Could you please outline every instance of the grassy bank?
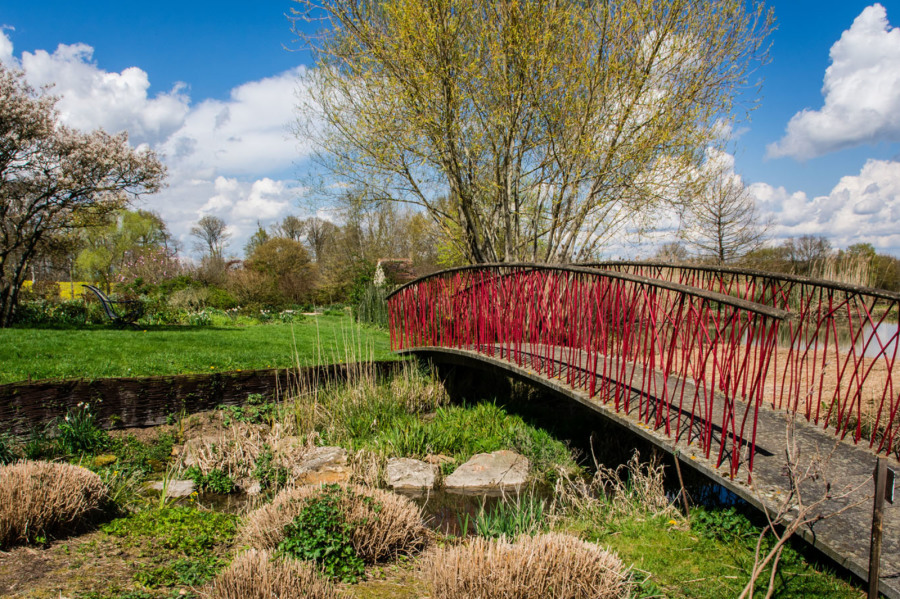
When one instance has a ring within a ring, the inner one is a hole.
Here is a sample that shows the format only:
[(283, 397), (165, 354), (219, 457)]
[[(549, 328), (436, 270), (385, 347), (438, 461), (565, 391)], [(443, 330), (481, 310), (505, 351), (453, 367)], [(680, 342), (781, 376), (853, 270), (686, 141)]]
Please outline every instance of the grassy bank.
[[(708, 511), (695, 505), (688, 520), (665, 493), (662, 468), (635, 458), (625, 467), (589, 469), (577, 466), (564, 441), (513, 414), (503, 404), (531, 401), (517, 395), (461, 405), (453, 403), (432, 375), (409, 365), (388, 381), (361, 370), (350, 383), (302, 387), (279, 403), (251, 397), (246, 404), (182, 417), (162, 428), (110, 433), (98, 429), (87, 408), (71, 413), (45, 432), (20, 439), (0, 438), (0, 463), (24, 457), (82, 464), (97, 473), (109, 489), (115, 507), (89, 531), (73, 536), (42, 536), (0, 554), (0, 594), (49, 599), (61, 595), (91, 599), (158, 599), (201, 597), (206, 586), (241, 552), (249, 526), (269, 502), (299, 489), (292, 466), (317, 445), (338, 445), (348, 451), (348, 482), (372, 490), (385, 487), (386, 459), (443, 454), (441, 470), (445, 476), (478, 452), (512, 448), (530, 459), (533, 483), (519, 495), (480, 505), (474, 514), (463, 510), (445, 514), (438, 497), (425, 497), (426, 516), (455, 520), (460, 526), (455, 534), (438, 526), (428, 534), (427, 549), (408, 553), (399, 560), (360, 564), (351, 577), (334, 577), (343, 597), (395, 599), (434, 596), (428, 576), (429, 560), (436, 552), (471, 546), (475, 539), (563, 533), (612, 550), (621, 559), (624, 590), (615, 599), (654, 597), (736, 597), (747, 582), (759, 529), (737, 511)], [(774, 579), (773, 597), (863, 597), (863, 593), (844, 578), (827, 572), (790, 547), (784, 554)], [(311, 529), (302, 539), (314, 539), (370, 522), (369, 517), (335, 528), (329, 524), (336, 502), (322, 500), (292, 522)], [(192, 478), (200, 492), (179, 500), (142, 492), (145, 480)], [(252, 483), (259, 485), (260, 496), (234, 494)], [(771, 577), (764, 571), (757, 596), (761, 596)], [(380, 511), (382, 499), (366, 501)], [(181, 460), (192, 454), (190, 468)]]
[(291, 323), (275, 323), (238, 326), (161, 326), (136, 329), (117, 329), (109, 327), (89, 327), (74, 329), (16, 328), (0, 329), (0, 384), (51, 378), (90, 378), (165, 375), (219, 371), (258, 369), (335, 362), (349, 355), (364, 359), (386, 359), (390, 357), (388, 332), (379, 329), (355, 326), (348, 316), (322, 315)]

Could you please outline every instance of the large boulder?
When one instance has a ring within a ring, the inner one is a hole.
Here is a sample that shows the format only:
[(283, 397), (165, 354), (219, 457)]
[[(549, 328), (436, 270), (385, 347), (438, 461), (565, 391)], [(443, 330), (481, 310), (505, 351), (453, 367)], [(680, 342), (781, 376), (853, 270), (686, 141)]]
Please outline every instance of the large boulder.
[(347, 452), (343, 448), (330, 446), (312, 448), (307, 452), (302, 461), (291, 468), (291, 477), (296, 485), (342, 483), (349, 481), (351, 473), (350, 469), (347, 465)]
[(498, 492), (517, 489), (526, 483), (530, 466), (528, 459), (518, 453), (506, 450), (501, 450), (491, 453), (477, 454), (458, 468), (449, 476), (445, 480), (445, 488), (451, 492), (467, 494)]
[(388, 486), (394, 490), (412, 492), (429, 490), (434, 488), (438, 473), (438, 466), (410, 458), (390, 458), (387, 463), (385, 472)]

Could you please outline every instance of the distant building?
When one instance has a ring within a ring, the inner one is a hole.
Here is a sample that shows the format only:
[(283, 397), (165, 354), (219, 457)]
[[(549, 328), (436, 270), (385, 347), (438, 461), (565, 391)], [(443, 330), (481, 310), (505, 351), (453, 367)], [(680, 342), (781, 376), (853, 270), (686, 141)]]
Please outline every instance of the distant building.
[(373, 282), (375, 286), (382, 287), (392, 287), (404, 284), (413, 280), (419, 276), (413, 267), (411, 259), (379, 259), (376, 266)]

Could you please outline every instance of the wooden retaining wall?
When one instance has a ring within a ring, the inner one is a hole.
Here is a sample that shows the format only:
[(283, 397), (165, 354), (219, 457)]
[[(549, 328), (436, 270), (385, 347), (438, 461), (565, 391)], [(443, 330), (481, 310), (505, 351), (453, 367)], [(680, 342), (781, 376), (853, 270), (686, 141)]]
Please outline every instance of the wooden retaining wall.
[(272, 369), (150, 377), (52, 380), (33, 382), (19, 382), (0, 386), (0, 431), (21, 434), (45, 425), (83, 403), (88, 403), (104, 428), (142, 427), (164, 424), (170, 416), (213, 409), (220, 405), (238, 405), (245, 402), (249, 394), (261, 394), (270, 398), (286, 393), (301, 382), (343, 380), (351, 373), (370, 365), (381, 375), (396, 372), (403, 363), (395, 361), (383, 361), (367, 364), (337, 364), (285, 369)]

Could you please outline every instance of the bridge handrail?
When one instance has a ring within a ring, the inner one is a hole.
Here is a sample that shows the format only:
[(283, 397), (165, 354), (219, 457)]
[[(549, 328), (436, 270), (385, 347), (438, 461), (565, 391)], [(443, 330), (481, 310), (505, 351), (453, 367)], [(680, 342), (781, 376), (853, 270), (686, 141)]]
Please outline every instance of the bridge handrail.
[(733, 296), (669, 281), (585, 266), (577, 266), (513, 262), (515, 263), (486, 263), (450, 268), (428, 274), (406, 283), (394, 290), (386, 297), (388, 301), (394, 296), (406, 289), (430, 279), (468, 270), (476, 270), (506, 268), (514, 270), (539, 270), (580, 273), (632, 282), (677, 292), (727, 305), (781, 321), (793, 318), (792, 312)]
[(700, 272), (721, 273), (759, 277), (795, 283), (811, 285), (819, 287), (863, 295), (900, 302), (900, 293), (876, 288), (786, 273), (781, 273), (738, 267), (719, 265), (676, 264), (663, 261), (649, 261), (615, 260), (611, 261), (586, 262), (578, 264), (586, 267), (603, 269), (620, 266), (629, 267), (643, 267), (691, 270)]

